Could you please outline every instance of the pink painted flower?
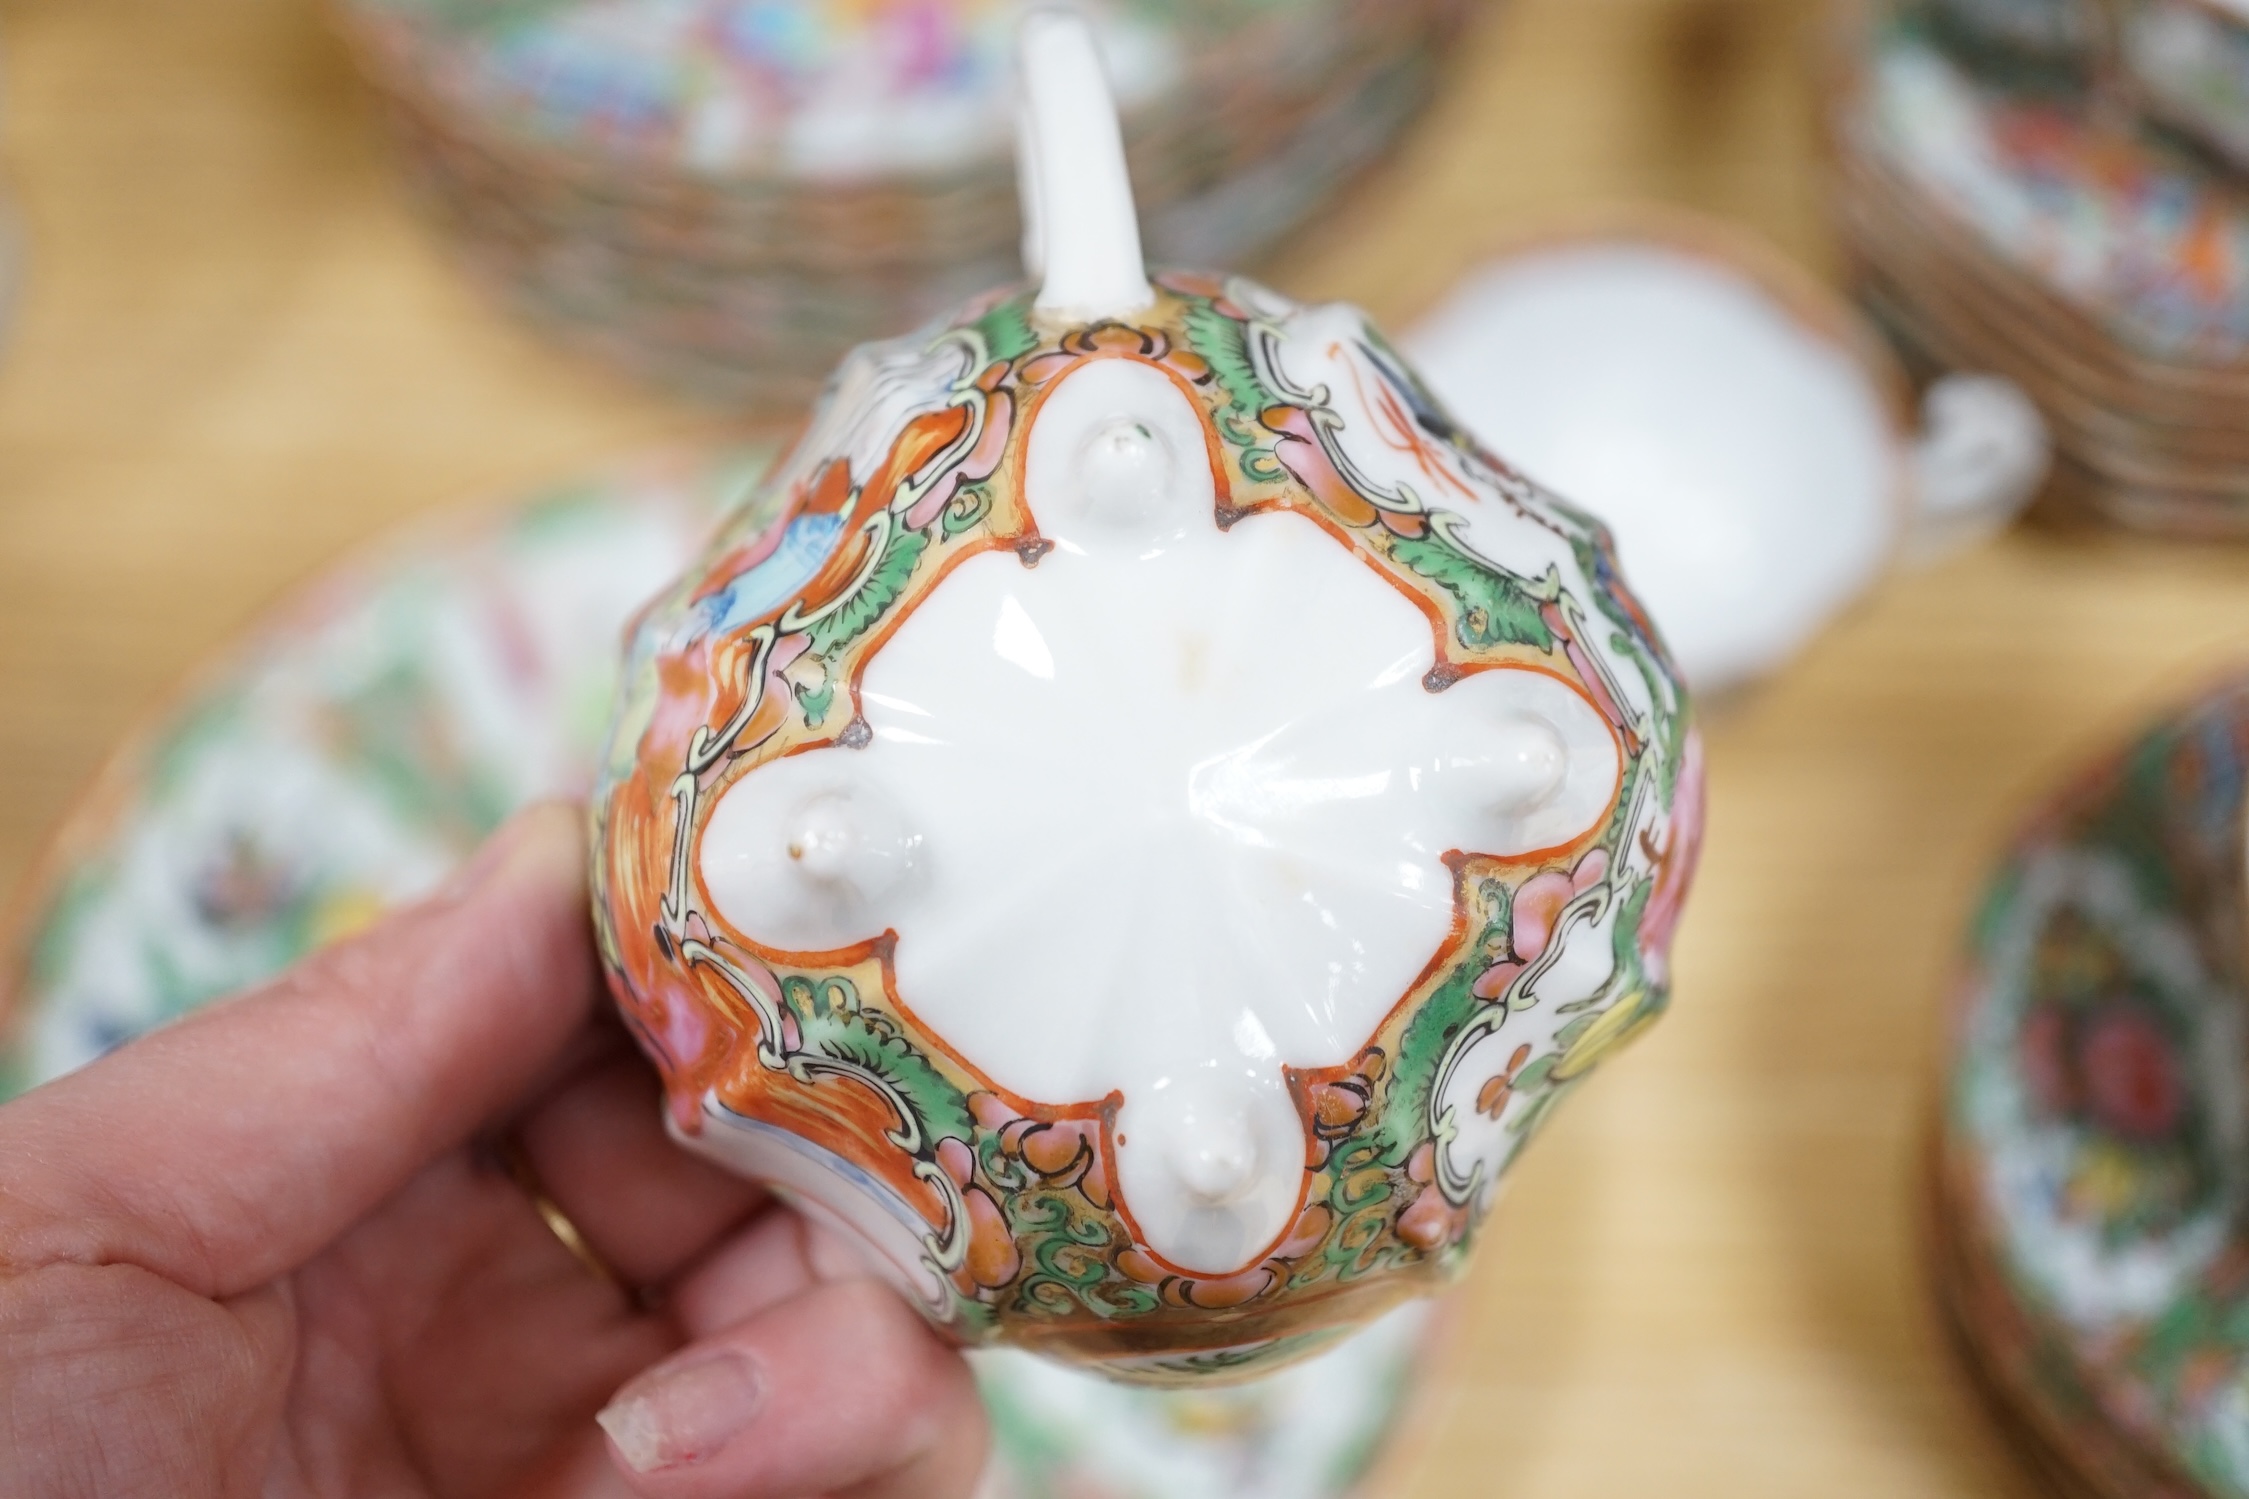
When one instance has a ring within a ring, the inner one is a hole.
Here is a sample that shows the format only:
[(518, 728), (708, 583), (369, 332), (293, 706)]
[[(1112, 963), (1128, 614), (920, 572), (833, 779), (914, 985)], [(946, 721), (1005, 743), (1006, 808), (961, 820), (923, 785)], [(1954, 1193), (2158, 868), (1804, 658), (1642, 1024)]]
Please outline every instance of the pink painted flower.
[(1608, 852), (1598, 848), (1588, 851), (1568, 874), (1553, 869), (1532, 877), (1517, 890), (1512, 906), (1511, 946), (1520, 965), (1535, 962), (1551, 941), (1554, 927), (1564, 906), (1575, 896), (1599, 881), (1607, 873)]

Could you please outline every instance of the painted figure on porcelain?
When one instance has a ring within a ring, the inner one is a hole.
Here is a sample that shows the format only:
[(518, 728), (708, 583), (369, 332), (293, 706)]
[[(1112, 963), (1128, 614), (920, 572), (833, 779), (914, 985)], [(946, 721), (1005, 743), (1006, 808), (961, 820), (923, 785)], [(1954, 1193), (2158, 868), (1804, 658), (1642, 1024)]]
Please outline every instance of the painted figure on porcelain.
[(941, 326), (851, 356), (796, 447), (690, 574), (638, 622), (595, 815), (597, 933), (621, 1007), (666, 1077), (674, 1134), (859, 1237), (926, 1313), (965, 1342), (1007, 1341), (1148, 1382), (1242, 1374), (1298, 1355), (1455, 1274), (1506, 1166), (1560, 1097), (1666, 1004), (1668, 950), (1700, 835), (1700, 762), (1676, 674), (1616, 572), (1601, 528), (1474, 447), (1357, 310), (1299, 306), (1238, 278), (1144, 272), (1113, 116), (1083, 27), (1041, 15), (1025, 32), (1027, 251), (1039, 289), (995, 291)]

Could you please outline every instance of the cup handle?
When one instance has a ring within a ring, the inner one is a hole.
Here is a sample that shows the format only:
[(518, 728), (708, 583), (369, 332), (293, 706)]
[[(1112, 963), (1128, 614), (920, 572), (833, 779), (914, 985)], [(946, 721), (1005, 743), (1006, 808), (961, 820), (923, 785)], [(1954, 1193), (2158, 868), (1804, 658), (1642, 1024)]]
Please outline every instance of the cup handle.
[(1983, 373), (1951, 373), (1933, 381), (1923, 396), (1921, 429), (1908, 457), (1913, 503), (1901, 550), (1909, 562), (1931, 564), (1999, 531), (2025, 507), (2044, 483), (2052, 457), (2047, 423), (2022, 388), (2005, 377)]

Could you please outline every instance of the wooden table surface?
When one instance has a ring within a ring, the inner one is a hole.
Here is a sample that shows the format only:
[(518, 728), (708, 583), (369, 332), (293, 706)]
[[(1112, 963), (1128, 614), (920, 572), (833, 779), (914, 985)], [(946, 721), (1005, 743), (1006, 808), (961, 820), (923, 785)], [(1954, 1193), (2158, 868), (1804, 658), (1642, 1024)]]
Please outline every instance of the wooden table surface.
[[(1895, 578), (1773, 685), (1709, 713), (1713, 803), (1709, 852), (1682, 936), (1675, 1012), (1570, 1108), (1520, 1170), (1465, 1303), (1453, 1375), (1398, 1490), (1411, 1496), (2020, 1495), (2032, 1490), (1945, 1351), (1918, 1267), (1917, 1186), (1938, 1001), (1968, 900), (2008, 825), (2060, 770), (2249, 649), (2249, 551), (2031, 531), (1929, 572)], [(2, 17), (6, 167), (24, 218), (29, 274), (0, 367), (0, 883), (14, 885), (104, 753), (193, 664), (309, 572), (412, 514), (563, 473), (639, 445), (721, 431), (725, 420), (552, 353), (470, 290), (405, 197), (341, 53), (306, 0), (18, 0)], [(1319, 236), (1260, 270), (1290, 293), (1355, 298), (1395, 325), (1428, 304), (1491, 238), (1569, 201), (1650, 195), (1738, 217), (1823, 271), (1834, 263), (1821, 223), (1809, 43), (1819, 13), (1800, 0), (1519, 0), (1470, 36), (1448, 93), (1384, 174), (1353, 192)]]

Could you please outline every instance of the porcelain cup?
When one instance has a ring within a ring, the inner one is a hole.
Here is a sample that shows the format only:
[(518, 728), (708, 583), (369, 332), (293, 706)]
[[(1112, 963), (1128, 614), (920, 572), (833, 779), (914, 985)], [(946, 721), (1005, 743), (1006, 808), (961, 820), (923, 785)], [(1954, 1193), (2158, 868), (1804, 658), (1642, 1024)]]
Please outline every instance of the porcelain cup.
[(1931, 561), (1991, 534), (2030, 500), (2047, 468), (2044, 426), (2026, 396), (2002, 379), (1954, 374), (1931, 385), (1914, 413), (1902, 373), (1879, 339), (1842, 298), (1745, 232), (1684, 212), (1637, 209), (1604, 211), (1517, 238), (1470, 273), (1405, 336), (1404, 347), (1450, 411), (1495, 453), (1611, 527), (1623, 565), (1689, 681), (1702, 692), (1735, 687), (1780, 668), (1896, 561)]

